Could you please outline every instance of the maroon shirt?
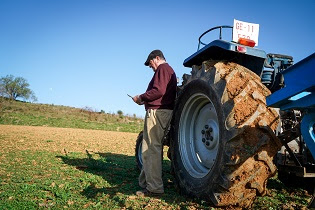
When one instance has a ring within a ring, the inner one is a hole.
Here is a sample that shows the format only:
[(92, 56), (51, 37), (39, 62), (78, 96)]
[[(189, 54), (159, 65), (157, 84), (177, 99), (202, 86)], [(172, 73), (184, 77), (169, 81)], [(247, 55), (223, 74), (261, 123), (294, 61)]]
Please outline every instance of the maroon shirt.
[(173, 69), (169, 65), (168, 63), (164, 63), (159, 65), (152, 78), (145, 93), (141, 95), (140, 96), (145, 105), (145, 110), (152, 109), (168, 109), (172, 110), (174, 107), (176, 94), (177, 82), (176, 75)]

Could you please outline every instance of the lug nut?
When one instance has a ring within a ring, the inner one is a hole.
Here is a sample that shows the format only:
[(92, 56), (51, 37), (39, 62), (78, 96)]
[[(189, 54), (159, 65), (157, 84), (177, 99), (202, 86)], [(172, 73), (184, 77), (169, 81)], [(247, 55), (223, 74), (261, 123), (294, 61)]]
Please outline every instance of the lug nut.
[(213, 141), (213, 136), (210, 136), (210, 141)]
[(204, 134), (205, 134), (205, 130), (202, 130), (201, 133)]
[(210, 126), (209, 131), (212, 132), (213, 130), (212, 126), (211, 128)]
[(205, 125), (205, 129), (208, 129), (210, 127), (207, 125)]
[(210, 144), (207, 140), (206, 145), (207, 146), (211, 145)]
[(204, 138), (202, 138), (202, 142), (205, 142), (207, 140)]

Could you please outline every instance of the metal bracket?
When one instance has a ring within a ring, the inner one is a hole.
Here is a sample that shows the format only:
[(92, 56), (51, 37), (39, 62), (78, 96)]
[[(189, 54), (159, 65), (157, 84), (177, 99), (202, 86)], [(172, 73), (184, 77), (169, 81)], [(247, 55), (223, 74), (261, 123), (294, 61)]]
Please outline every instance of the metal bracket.
[(288, 151), (290, 155), (293, 159), (293, 160), (297, 166), (302, 167), (302, 165), (299, 160), (298, 160), (296, 156), (288, 145), (288, 143), (297, 138), (301, 135), (299, 128), (299, 123), (298, 125), (291, 129), (283, 132), (283, 133), (278, 136), (283, 146), (285, 146), (286, 150)]

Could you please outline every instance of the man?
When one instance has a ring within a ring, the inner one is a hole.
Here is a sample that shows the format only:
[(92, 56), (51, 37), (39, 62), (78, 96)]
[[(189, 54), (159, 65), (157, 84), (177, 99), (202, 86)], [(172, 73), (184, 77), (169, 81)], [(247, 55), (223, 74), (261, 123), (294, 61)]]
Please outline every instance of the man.
[(165, 130), (170, 122), (175, 101), (177, 84), (176, 74), (166, 61), (166, 60), (163, 54), (160, 50), (153, 50), (148, 56), (145, 65), (153, 69), (154, 74), (145, 93), (133, 97), (134, 102), (140, 105), (144, 104), (146, 112), (143, 132), (142, 155), (143, 166), (139, 178), (139, 184), (142, 189), (141, 191), (137, 191), (136, 195), (141, 196), (163, 194), (164, 190), (162, 178), (162, 159), (161, 159), (163, 148), (162, 142)]

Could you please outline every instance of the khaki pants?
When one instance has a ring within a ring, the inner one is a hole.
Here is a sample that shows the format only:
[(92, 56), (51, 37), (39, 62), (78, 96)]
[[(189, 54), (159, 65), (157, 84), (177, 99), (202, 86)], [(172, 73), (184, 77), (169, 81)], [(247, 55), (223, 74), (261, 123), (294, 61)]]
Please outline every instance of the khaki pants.
[(143, 166), (139, 178), (139, 183), (140, 187), (145, 188), (151, 192), (156, 193), (164, 193), (164, 190), (162, 178), (162, 154), (163, 148), (162, 141), (164, 134), (164, 132), (171, 118), (172, 110), (162, 109), (152, 110), (154, 109), (148, 109), (146, 113), (144, 125), (143, 137), (142, 148), (142, 156)]

